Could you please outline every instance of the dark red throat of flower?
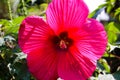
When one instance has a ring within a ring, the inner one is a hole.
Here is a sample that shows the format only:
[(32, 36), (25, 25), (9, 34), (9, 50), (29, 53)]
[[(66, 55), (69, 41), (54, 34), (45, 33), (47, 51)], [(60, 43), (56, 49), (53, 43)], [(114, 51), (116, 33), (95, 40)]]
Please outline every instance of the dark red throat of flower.
[(66, 50), (72, 45), (73, 41), (73, 40), (68, 37), (68, 33), (67, 32), (63, 32), (58, 36), (54, 36), (52, 39), (52, 41), (54, 45), (54, 47), (58, 49), (59, 50)]

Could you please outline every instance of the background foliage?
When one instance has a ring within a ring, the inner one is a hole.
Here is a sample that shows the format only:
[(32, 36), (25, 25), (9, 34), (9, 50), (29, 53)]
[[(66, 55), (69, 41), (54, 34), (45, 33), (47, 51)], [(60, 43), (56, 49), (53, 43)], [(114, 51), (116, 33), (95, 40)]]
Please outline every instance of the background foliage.
[[(22, 53), (18, 45), (17, 39), (18, 31), (21, 22), (26, 16), (33, 15), (38, 15), (43, 17), (44, 19), (45, 17), (45, 11), (50, 0), (0, 0), (0, 80), (35, 80), (29, 72), (26, 63), (26, 55)], [(92, 18), (98, 18), (96, 17), (100, 15), (99, 12), (101, 12), (100, 10), (104, 8), (104, 9), (109, 16), (109, 19), (107, 20), (100, 20), (103, 24), (107, 33), (108, 37), (108, 45), (105, 53), (101, 59), (97, 61), (97, 68), (93, 75), (89, 80), (120, 80), (120, 38), (120, 0), (106, 0), (106, 3), (99, 6), (96, 10), (89, 14), (89, 17)]]

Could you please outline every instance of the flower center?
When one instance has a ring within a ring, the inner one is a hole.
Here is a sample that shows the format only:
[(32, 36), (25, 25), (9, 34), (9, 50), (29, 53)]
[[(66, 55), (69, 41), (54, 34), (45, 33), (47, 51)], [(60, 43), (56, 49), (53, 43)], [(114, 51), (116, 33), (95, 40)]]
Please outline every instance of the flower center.
[(66, 50), (72, 45), (73, 41), (73, 40), (68, 37), (68, 33), (67, 32), (63, 32), (58, 36), (54, 36), (52, 40), (53, 43), (56, 49), (61, 50)]
[(59, 44), (60, 48), (62, 49), (66, 49), (67, 47), (67, 45), (65, 41), (63, 40), (61, 40)]

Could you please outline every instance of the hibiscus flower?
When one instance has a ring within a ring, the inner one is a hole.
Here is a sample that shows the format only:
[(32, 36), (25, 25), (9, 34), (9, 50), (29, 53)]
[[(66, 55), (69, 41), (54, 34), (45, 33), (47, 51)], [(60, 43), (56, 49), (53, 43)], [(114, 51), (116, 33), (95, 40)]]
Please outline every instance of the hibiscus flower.
[(87, 17), (89, 12), (87, 7), (83, 0), (52, 0), (52, 1), (48, 6), (46, 13), (47, 18), (45, 22), (41, 17), (37, 16), (29, 16), (23, 20), (23, 21), (20, 27), (18, 39), (19, 41), (19, 45), (22, 51), (27, 54), (27, 62), (29, 70), (37, 80), (57, 80), (59, 77), (65, 80), (85, 80), (89, 78), (93, 73), (96, 68), (96, 61), (102, 56), (104, 52), (106, 47), (107, 41), (106, 33), (102, 24), (97, 21), (93, 19), (88, 19)]

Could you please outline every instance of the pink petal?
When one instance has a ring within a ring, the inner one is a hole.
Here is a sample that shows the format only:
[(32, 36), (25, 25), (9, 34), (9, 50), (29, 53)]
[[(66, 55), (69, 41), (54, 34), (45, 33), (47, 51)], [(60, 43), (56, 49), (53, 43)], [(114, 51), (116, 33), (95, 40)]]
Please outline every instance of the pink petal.
[(48, 45), (43, 46), (43, 48), (39, 48), (28, 54), (27, 61), (28, 66), (29, 70), (37, 80), (57, 80), (58, 76), (57, 69), (57, 65), (58, 59), (57, 61), (58, 57), (57, 59), (57, 53), (51, 48), (50, 44), (46, 44)]
[(43, 19), (37, 16), (30, 16), (26, 18), (25, 18), (22, 23), (19, 30), (19, 34), (18, 39), (19, 45), (23, 52), (28, 53), (32, 51), (37, 48), (39, 48), (47, 44), (48, 40), (48, 39), (52, 33), (52, 31), (48, 25), (42, 20)]
[(73, 27), (77, 27), (81, 25), (85, 22), (88, 15), (88, 9), (86, 5), (83, 1), (84, 0), (53, 0), (49, 5), (46, 13), (47, 15), (47, 21), (48, 23), (51, 27), (56, 33), (56, 34), (61, 32), (62, 31), (63, 31), (67, 28)]
[(106, 48), (107, 42), (107, 37), (106, 33), (102, 24), (93, 19), (88, 19), (88, 21), (77, 31), (71, 34), (70, 35), (73, 40), (74, 38), (74, 44), (82, 55), (86, 56), (88, 58), (93, 61), (98, 60), (104, 53)]
[(58, 73), (61, 78), (65, 80), (87, 80), (93, 73), (96, 67), (96, 63), (95, 65), (92, 61), (91, 63), (91, 60), (82, 55), (77, 49), (78, 48), (72, 47), (68, 53), (64, 54), (61, 55), (58, 66)]

